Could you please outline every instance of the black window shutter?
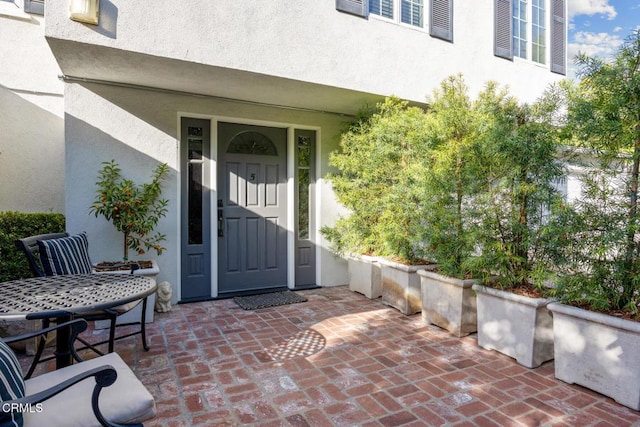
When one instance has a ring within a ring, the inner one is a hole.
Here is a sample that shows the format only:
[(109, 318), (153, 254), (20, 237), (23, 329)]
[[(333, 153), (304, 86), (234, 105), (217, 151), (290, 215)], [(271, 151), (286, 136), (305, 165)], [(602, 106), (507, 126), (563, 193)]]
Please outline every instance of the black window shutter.
[(336, 9), (340, 11), (363, 17), (367, 16), (366, 4), (366, 0), (336, 0)]
[(500, 57), (508, 59), (513, 59), (513, 22), (512, 15), (513, 11), (512, 4), (512, 0), (495, 0), (494, 21), (494, 55)]
[(552, 0), (551, 39), (551, 70), (552, 72), (564, 75), (566, 74), (566, 37), (565, 0)]
[(431, 36), (443, 39), (447, 41), (453, 41), (453, 0), (430, 0), (430, 7), (431, 11), (430, 18), (430, 34)]

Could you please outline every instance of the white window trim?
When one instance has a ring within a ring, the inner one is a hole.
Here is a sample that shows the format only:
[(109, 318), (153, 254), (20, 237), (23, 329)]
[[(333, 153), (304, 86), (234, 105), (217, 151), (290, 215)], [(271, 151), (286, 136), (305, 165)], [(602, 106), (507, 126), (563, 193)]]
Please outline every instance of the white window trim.
[(544, 0), (544, 30), (545, 36), (544, 40), (545, 42), (544, 46), (545, 52), (544, 59), (544, 63), (537, 62), (533, 58), (534, 45), (533, 44), (533, 7), (534, 9), (533, 0), (529, 0), (528, 9), (529, 9), (530, 23), (528, 26), (528, 42), (527, 42), (529, 50), (529, 60), (535, 64), (546, 66), (549, 64), (550, 58), (549, 53), (550, 31), (551, 16), (550, 9), (551, 5), (549, 0)]
[(20, 20), (27, 21), (31, 21), (31, 16), (24, 11), (15, 1), (11, 0), (0, 0), (0, 17), (10, 18)]
[(422, 26), (418, 26), (402, 22), (401, 13), (401, 0), (393, 0), (393, 10), (394, 18), (388, 18), (381, 15), (376, 14), (368, 12), (369, 19), (374, 19), (398, 25), (402, 27), (417, 30), (423, 32), (429, 32), (428, 21), (428, 0), (423, 0), (422, 11)]
[[(524, 61), (543, 68), (550, 68), (551, 56), (550, 48), (551, 38), (551, 32), (550, 27), (552, 23), (551, 3), (550, 0), (545, 0), (544, 4), (545, 8), (545, 62), (541, 63), (533, 60), (533, 0), (527, 0), (527, 24), (526, 28), (527, 46), (527, 58), (523, 58), (514, 54), (512, 59), (515, 61)], [(513, 40), (514, 48), (515, 50), (515, 38), (512, 34)]]

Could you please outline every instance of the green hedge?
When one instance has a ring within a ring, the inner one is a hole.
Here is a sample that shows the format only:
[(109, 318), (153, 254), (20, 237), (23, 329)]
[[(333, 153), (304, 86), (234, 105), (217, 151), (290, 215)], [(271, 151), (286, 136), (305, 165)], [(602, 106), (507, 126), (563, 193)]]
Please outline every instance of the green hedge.
[(0, 282), (22, 278), (32, 277), (24, 254), (15, 247), (15, 240), (34, 235), (50, 233), (57, 233), (65, 231), (65, 219), (64, 215), (56, 213), (31, 213), (9, 212), (0, 212)]

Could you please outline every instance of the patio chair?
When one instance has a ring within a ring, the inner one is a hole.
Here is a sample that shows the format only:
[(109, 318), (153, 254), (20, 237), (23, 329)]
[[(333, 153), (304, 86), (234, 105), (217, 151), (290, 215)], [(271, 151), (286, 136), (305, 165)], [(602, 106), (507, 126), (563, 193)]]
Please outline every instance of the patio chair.
[[(52, 427), (87, 426), (114, 426), (131, 425), (142, 426), (141, 422), (156, 415), (154, 398), (117, 353), (112, 353), (83, 362), (74, 349), (73, 342), (77, 335), (87, 329), (87, 322), (81, 318), (41, 330), (14, 337), (0, 339), (0, 425), (48, 426)], [(44, 334), (63, 328), (70, 328), (70, 351), (77, 363), (67, 367), (40, 375), (31, 379), (23, 380), (22, 373), (18, 359), (7, 344)]]
[[(67, 233), (56, 233), (32, 236), (17, 240), (15, 244), (26, 256), (33, 277), (41, 277), (59, 274), (84, 274), (93, 272), (93, 268), (88, 256), (86, 233), (71, 236)], [(149, 348), (146, 339), (146, 310), (147, 298), (123, 305), (114, 307), (110, 309), (90, 312), (74, 316), (88, 321), (109, 320), (109, 339), (96, 343), (89, 343), (81, 338), (77, 340), (100, 355), (105, 354), (95, 347), (108, 342), (108, 353), (113, 353), (115, 341), (140, 334), (143, 347), (147, 352)], [(117, 317), (128, 312), (143, 302), (140, 321), (117, 325)], [(136, 325), (140, 324), (140, 330), (115, 337), (116, 328), (122, 326)], [(131, 264), (130, 275), (138, 268), (137, 264)], [(39, 346), (36, 354), (40, 355), (43, 349)], [(58, 251), (54, 249), (62, 244), (62, 250)], [(49, 322), (45, 320), (44, 327), (48, 326)], [(39, 340), (41, 344), (44, 344), (43, 340)]]

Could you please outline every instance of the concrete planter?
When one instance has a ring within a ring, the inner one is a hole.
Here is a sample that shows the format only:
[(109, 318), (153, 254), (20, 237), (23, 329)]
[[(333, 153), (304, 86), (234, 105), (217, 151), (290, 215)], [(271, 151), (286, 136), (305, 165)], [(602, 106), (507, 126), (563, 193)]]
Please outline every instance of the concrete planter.
[[(115, 324), (122, 324), (140, 322), (142, 307), (141, 303), (132, 310), (118, 317)], [(155, 279), (159, 273), (159, 268), (156, 261), (152, 259), (152, 267), (143, 269), (135, 270), (133, 275), (140, 275), (149, 277)], [(154, 319), (154, 309), (156, 297), (155, 292), (147, 297), (147, 306), (145, 314), (146, 323), (151, 323)], [(109, 320), (101, 320), (95, 322), (95, 329), (105, 329), (109, 327)], [(125, 271), (103, 271), (96, 274), (131, 274)]]
[(422, 303), (420, 279), (417, 273), (418, 270), (431, 269), (437, 267), (433, 264), (427, 265), (405, 265), (384, 259), (380, 259), (380, 263), (382, 268), (382, 302), (397, 309), (403, 314), (408, 315), (419, 313), (422, 309)]
[(474, 279), (463, 280), (441, 275), (432, 271), (420, 270), (416, 273), (420, 276), (421, 284), (422, 306), (422, 318), (426, 323), (435, 325), (445, 329), (450, 333), (458, 337), (469, 335), (477, 330), (476, 294), (471, 287), (479, 281)]
[(495, 350), (514, 358), (520, 364), (529, 368), (539, 367), (543, 362), (554, 359), (553, 320), (547, 306), (552, 300), (541, 298), (531, 298), (492, 288), (474, 284), (473, 288), (477, 293), (478, 331), (478, 345), (486, 349)]
[(564, 382), (580, 385), (612, 398), (619, 403), (635, 410), (640, 410), (640, 331), (640, 323), (557, 303), (548, 305), (554, 317), (555, 365), (555, 376)]
[(364, 255), (358, 256), (349, 256), (347, 259), (348, 263), (349, 283), (349, 290), (360, 293), (371, 299), (379, 298), (382, 294), (382, 278), (381, 267), (378, 258)]

